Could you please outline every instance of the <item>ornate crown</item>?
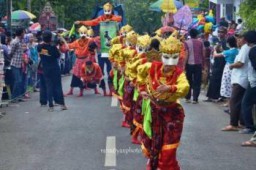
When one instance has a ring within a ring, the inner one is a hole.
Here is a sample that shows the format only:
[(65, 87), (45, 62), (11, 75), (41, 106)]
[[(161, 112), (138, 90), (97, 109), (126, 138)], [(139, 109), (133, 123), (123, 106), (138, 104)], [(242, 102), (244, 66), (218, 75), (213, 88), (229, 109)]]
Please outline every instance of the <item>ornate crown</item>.
[(161, 41), (160, 46), (160, 50), (162, 53), (173, 54), (180, 53), (182, 46), (182, 44), (180, 40), (173, 36), (168, 37), (170, 38)]
[(127, 34), (126, 39), (126, 41), (130, 43), (131, 45), (135, 46), (137, 42), (137, 36), (138, 36), (135, 31), (131, 31)]
[(139, 36), (137, 39), (137, 45), (141, 47), (145, 48), (149, 46), (151, 42), (151, 39), (149, 35), (142, 35), (144, 36)]
[(124, 33), (125, 31), (127, 33), (133, 30), (133, 26), (132, 28), (131, 26), (127, 24), (128, 25), (123, 26), (120, 30), (120, 33)]
[(93, 29), (90, 28), (87, 32), (87, 35), (90, 36), (94, 36), (94, 32)]
[(112, 3), (111, 5), (109, 2), (107, 3), (103, 6), (104, 11), (105, 10), (112, 10), (113, 8)]
[(87, 33), (88, 29), (84, 26), (81, 26), (78, 31), (80, 33)]

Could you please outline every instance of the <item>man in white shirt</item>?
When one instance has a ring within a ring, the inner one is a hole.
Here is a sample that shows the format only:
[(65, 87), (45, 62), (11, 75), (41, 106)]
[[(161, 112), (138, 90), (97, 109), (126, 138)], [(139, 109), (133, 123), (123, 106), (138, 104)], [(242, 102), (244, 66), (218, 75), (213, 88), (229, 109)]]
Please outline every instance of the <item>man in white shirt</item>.
[(247, 39), (247, 43), (251, 48), (249, 54), (248, 74), (248, 78), (249, 82), (248, 88), (247, 88), (242, 101), (242, 114), (244, 121), (245, 127), (246, 128), (240, 131), (239, 132), (239, 133), (248, 134), (254, 133), (255, 129), (254, 124), (252, 113), (252, 109), (254, 104), (256, 104), (256, 58), (256, 31), (250, 31), (245, 34), (246, 41)]
[(239, 120), (241, 125), (243, 122), (241, 119), (240, 121), (241, 115), (241, 105), (242, 99), (247, 88), (249, 83), (248, 80), (248, 70), (249, 54), (250, 48), (246, 43), (246, 41), (245, 36), (240, 34), (237, 37), (238, 46), (241, 47), (239, 53), (236, 57), (234, 63), (230, 65), (230, 69), (232, 69), (231, 81), (232, 87), (232, 92), (230, 100), (230, 124), (222, 129), (222, 131), (238, 131), (239, 129)]

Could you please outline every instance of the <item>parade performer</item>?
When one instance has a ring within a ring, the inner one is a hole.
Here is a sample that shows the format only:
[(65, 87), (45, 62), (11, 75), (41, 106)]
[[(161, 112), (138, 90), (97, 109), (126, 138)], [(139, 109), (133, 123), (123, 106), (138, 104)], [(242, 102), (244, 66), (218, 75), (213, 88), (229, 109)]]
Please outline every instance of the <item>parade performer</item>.
[(81, 70), (81, 81), (84, 83), (85, 87), (89, 88), (94, 89), (95, 94), (100, 94), (98, 90), (97, 85), (100, 84), (100, 86), (103, 90), (104, 94), (106, 94), (106, 90), (104, 81), (102, 81), (103, 75), (102, 76), (102, 71), (100, 67), (97, 63), (93, 63), (92, 61), (88, 61), (82, 65)]
[(122, 17), (121, 16), (113, 15), (113, 8), (112, 4), (108, 3), (107, 3), (103, 6), (104, 14), (105, 15), (102, 15), (96, 18), (96, 19), (85, 21), (76, 21), (75, 24), (81, 24), (87, 26), (96, 26), (100, 24), (100, 22), (104, 22), (111, 21), (121, 22), (122, 21)]
[(93, 44), (93, 41), (89, 40), (91, 39), (86, 38), (87, 32), (87, 28), (84, 26), (83, 26), (78, 29), (81, 38), (69, 44), (68, 45), (69, 49), (74, 49), (75, 51), (76, 59), (75, 63), (73, 67), (73, 75), (71, 83), (71, 87), (69, 91), (66, 95), (73, 95), (73, 88), (78, 87), (80, 88), (80, 92), (78, 96), (79, 97), (83, 96), (83, 92), (84, 88), (82, 81), (80, 80), (81, 76), (80, 74), (81, 72), (81, 67), (86, 61), (90, 60), (91, 51), (93, 51), (94, 50), (89, 50), (89, 46)]
[[(100, 16), (95, 19), (86, 21), (76, 21), (75, 24), (81, 24), (87, 26), (97, 26), (101, 24), (99, 23), (112, 21), (116, 22), (120, 22), (122, 21), (122, 17), (120, 16), (114, 15), (113, 6), (111, 3), (107, 3), (103, 5), (104, 14)], [(111, 64), (108, 58), (108, 54), (104, 54), (104, 58), (101, 51), (100, 53), (99, 51), (98, 56), (98, 61), (104, 76), (104, 67), (106, 63), (108, 76), (108, 82), (110, 88), (111, 86), (111, 80), (109, 75), (111, 70)], [(113, 95), (110, 89), (109, 96)]]
[(137, 52), (136, 56), (135, 56), (127, 67), (128, 71), (128, 75), (130, 82), (130, 86), (134, 86), (133, 102), (134, 104), (131, 111), (133, 115), (133, 121), (131, 127), (131, 133), (132, 137), (131, 142), (135, 144), (141, 144), (140, 139), (139, 141), (140, 134), (142, 130), (142, 120), (143, 118), (141, 112), (141, 108), (142, 98), (139, 94), (139, 90), (136, 82), (137, 74), (137, 67), (147, 61), (147, 54), (146, 52), (149, 48), (151, 41), (151, 39), (149, 35), (142, 35), (144, 36), (139, 36), (137, 40), (136, 50)]
[(119, 32), (119, 36), (116, 37), (111, 40), (111, 45), (113, 46), (115, 44), (123, 44), (124, 46), (125, 42), (125, 38), (128, 33), (134, 29), (129, 25), (128, 24), (122, 27), (121, 28)]
[(135, 57), (136, 53), (137, 34), (133, 31), (132, 31), (128, 33), (126, 37), (126, 48), (122, 49), (120, 58), (119, 62), (121, 66), (120, 65), (120, 69), (124, 82), (119, 87), (119, 91), (123, 91), (123, 94), (122, 99), (123, 97), (122, 104), (121, 108), (122, 107), (124, 115), (124, 119), (122, 123), (122, 127), (126, 127), (128, 128), (132, 124), (133, 116), (131, 110), (132, 105), (133, 101), (132, 99), (133, 97), (133, 92), (134, 88), (135, 87), (131, 86), (130, 81), (128, 75), (129, 75), (128, 71), (128, 64), (129, 66), (131, 60)]
[(189, 89), (189, 85), (185, 75), (181, 69), (177, 67), (180, 52), (182, 45), (180, 41), (174, 37), (171, 37), (161, 42), (160, 50), (162, 53), (162, 62), (154, 62), (151, 64), (145, 64), (144, 74), (147, 75), (145, 86), (145, 91), (140, 92), (145, 99), (150, 99), (147, 105), (146, 111), (144, 115), (143, 129), (146, 136), (142, 138), (142, 146), (143, 152), (149, 159), (147, 166), (147, 170), (154, 170), (158, 169), (165, 170), (181, 170), (176, 159), (176, 151), (179, 145), (183, 127), (184, 117), (184, 110), (177, 100), (180, 98), (185, 97)]

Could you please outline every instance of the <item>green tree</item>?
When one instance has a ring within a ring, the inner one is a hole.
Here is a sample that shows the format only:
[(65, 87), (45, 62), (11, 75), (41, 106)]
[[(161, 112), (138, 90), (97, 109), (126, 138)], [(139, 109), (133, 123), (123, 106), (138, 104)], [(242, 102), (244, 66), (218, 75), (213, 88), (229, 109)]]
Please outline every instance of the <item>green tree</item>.
[(255, 30), (256, 28), (256, 1), (249, 0), (245, 0), (241, 3), (240, 7), (239, 14), (243, 19), (245, 23), (246, 28), (249, 30)]
[(157, 0), (145, 0), (141, 1), (135, 0), (125, 0), (127, 1), (123, 1), (125, 8), (126, 15), (127, 19), (127, 22), (134, 27), (135, 31), (142, 33), (146, 32), (151, 33), (161, 26), (161, 17), (163, 14), (163, 13), (151, 11), (149, 9), (150, 3), (152, 3), (156, 1)]

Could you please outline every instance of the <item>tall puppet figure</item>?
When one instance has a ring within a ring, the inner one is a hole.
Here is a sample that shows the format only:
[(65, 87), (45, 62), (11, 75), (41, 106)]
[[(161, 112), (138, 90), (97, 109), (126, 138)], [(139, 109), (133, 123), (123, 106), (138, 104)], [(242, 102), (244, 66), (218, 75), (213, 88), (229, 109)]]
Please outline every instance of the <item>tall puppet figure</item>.
[[(104, 14), (96, 18), (96, 19), (84, 21), (76, 21), (75, 24), (81, 24), (87, 26), (97, 26), (101, 24), (103, 22), (120, 22), (122, 21), (122, 17), (113, 14), (113, 7), (111, 3), (107, 3), (103, 6)], [(98, 54), (98, 58), (99, 64), (104, 75), (104, 66), (106, 63), (107, 69), (107, 73), (109, 74), (111, 70), (111, 64), (108, 58), (108, 53), (101, 52)], [(109, 83), (111, 82), (110, 78), (109, 80), (108, 79)], [(105, 37), (106, 39), (106, 36)], [(111, 92), (110, 93), (111, 95)]]
[(176, 151), (179, 145), (183, 127), (184, 115), (184, 111), (181, 105), (179, 104), (178, 99), (184, 97), (188, 93), (189, 85), (185, 75), (181, 69), (177, 67), (180, 52), (182, 45), (180, 41), (174, 37), (171, 37), (161, 42), (160, 50), (162, 53), (162, 62), (152, 62), (147, 72), (146, 87), (144, 92), (141, 92), (142, 96), (149, 99), (149, 103), (147, 106), (147, 110), (144, 114), (143, 128), (146, 135), (147, 134), (148, 138), (142, 138), (142, 146), (143, 152), (149, 159), (147, 170), (154, 170), (158, 169), (165, 170), (181, 170), (176, 159)]
[(72, 43), (68, 44), (69, 49), (73, 49), (75, 50), (76, 58), (75, 65), (74, 63), (73, 70), (73, 75), (71, 83), (70, 90), (66, 95), (73, 95), (73, 88), (78, 87), (80, 88), (80, 94), (77, 96), (79, 97), (83, 96), (83, 92), (84, 86), (82, 81), (81, 80), (81, 68), (83, 64), (87, 61), (91, 60), (91, 51), (93, 51), (94, 50), (90, 50), (89, 47), (89, 46), (94, 42), (86, 37), (87, 33), (87, 28), (83, 26), (78, 29), (81, 38), (77, 40)]

